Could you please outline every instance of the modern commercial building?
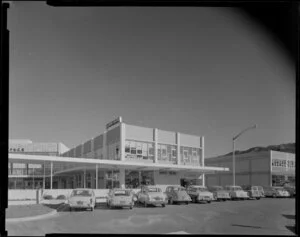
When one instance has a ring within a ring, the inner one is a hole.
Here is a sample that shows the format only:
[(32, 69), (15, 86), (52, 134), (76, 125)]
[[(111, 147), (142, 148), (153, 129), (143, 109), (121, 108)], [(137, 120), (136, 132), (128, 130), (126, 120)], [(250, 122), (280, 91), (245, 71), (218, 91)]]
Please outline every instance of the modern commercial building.
[[(166, 131), (155, 128), (149, 128), (125, 124), (120, 117), (107, 124), (106, 129), (104, 133), (77, 146), (61, 154), (61, 157), (53, 157), (13, 154), (9, 154), (11, 163), (20, 160), (24, 162), (33, 162), (41, 164), (44, 169), (43, 173), (44, 179), (50, 179), (50, 188), (76, 188), (81, 187), (103, 189), (107, 189), (113, 187), (121, 187), (136, 188), (142, 184), (159, 184), (163, 185), (178, 184), (186, 185), (188, 183), (205, 184), (205, 178), (204, 174), (219, 172), (227, 172), (228, 168), (208, 167), (204, 166), (204, 137), (189, 135), (177, 132)], [(42, 186), (48, 188), (44, 181)]]
[[(9, 189), (32, 189), (43, 186), (43, 168), (42, 164), (26, 163), (20, 162), (8, 162), (9, 185)], [(47, 156), (58, 156), (70, 149), (62, 143), (51, 143), (47, 142), (43, 143), (39, 142), (34, 142), (30, 140), (26, 139), (10, 139), (9, 142), (9, 153), (14, 154), (38, 155)], [(49, 186), (49, 180), (46, 185)]]
[[(295, 154), (269, 150), (271, 151), (262, 151), (239, 154), (235, 154), (235, 158), (236, 176), (235, 174), (236, 185), (246, 185), (277, 186), (281, 186), (286, 182), (295, 183)], [(206, 185), (233, 185), (232, 163), (233, 164), (232, 154), (229, 155), (221, 156), (210, 158), (205, 159), (205, 165), (220, 167), (229, 167), (230, 172), (219, 174), (210, 174), (206, 175)]]

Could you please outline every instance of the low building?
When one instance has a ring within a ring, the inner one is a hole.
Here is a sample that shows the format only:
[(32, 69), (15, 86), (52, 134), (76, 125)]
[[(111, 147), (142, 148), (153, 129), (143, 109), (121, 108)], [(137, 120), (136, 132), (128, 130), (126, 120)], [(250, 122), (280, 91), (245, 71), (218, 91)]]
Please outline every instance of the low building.
[[(17, 162), (8, 162), (9, 185), (9, 189), (34, 189), (38, 187), (43, 187), (43, 166), (44, 165), (40, 164)], [(59, 156), (70, 149), (61, 142), (56, 143), (52, 142), (34, 142), (28, 139), (9, 139), (9, 153), (14, 154), (36, 155), (49, 156)], [(46, 186), (50, 187), (49, 182), (51, 181), (46, 182)]]
[[(295, 154), (270, 150), (268, 151), (260, 151), (241, 154), (235, 154), (235, 167), (236, 172), (235, 179), (236, 185), (250, 185), (273, 186), (280, 186), (287, 182), (294, 184), (295, 182)], [(228, 167), (230, 171), (226, 173), (218, 174), (210, 174), (206, 175), (206, 185), (233, 185), (233, 174), (232, 170), (233, 164), (233, 159), (232, 154), (228, 155), (215, 157), (205, 159), (205, 165), (217, 167)]]

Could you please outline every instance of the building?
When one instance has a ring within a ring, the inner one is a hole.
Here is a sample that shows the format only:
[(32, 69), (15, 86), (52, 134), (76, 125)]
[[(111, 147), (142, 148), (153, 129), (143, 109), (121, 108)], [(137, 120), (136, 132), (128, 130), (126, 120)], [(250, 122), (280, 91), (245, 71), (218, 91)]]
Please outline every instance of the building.
[[(270, 150), (268, 151), (262, 151), (240, 154), (236, 154), (235, 156), (236, 176), (235, 174), (236, 185), (248, 185), (275, 186), (282, 185), (286, 182), (295, 183), (295, 154)], [(222, 174), (210, 174), (206, 175), (206, 185), (233, 185), (232, 160), (232, 154), (228, 155), (209, 158), (205, 159), (205, 165), (220, 167), (228, 167), (230, 171)]]
[(15, 154), (9, 153), (9, 159), (12, 163), (20, 160), (24, 162), (34, 162), (43, 166), (41, 170), (43, 177), (43, 187), (53, 189), (57, 189), (84, 188), (108, 189), (114, 187), (119, 187), (136, 188), (143, 184), (154, 184), (165, 185), (176, 184), (187, 185), (188, 183), (205, 184), (205, 174), (219, 172), (227, 172), (228, 168), (208, 167), (204, 166), (204, 137), (184, 134), (177, 132), (166, 131), (155, 128), (150, 128), (137, 126), (123, 123), (121, 116), (107, 124), (104, 132), (98, 136), (87, 141), (61, 154), (60, 157), (55, 156), (29, 155)]
[[(43, 180), (43, 168), (42, 164), (22, 163), (12, 162), (8, 162), (9, 184), (9, 189), (33, 189), (38, 187), (42, 187)], [(36, 142), (26, 139), (9, 139), (9, 153), (16, 154), (36, 155), (51, 156), (58, 156), (70, 149), (62, 143), (53, 143), (45, 142), (47, 143)], [(48, 187), (49, 186), (49, 182), (47, 182)]]

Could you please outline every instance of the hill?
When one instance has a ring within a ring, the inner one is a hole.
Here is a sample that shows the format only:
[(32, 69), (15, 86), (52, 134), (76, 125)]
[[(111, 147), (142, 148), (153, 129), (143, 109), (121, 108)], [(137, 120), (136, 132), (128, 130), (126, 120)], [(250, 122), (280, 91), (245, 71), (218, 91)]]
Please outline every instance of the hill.
[[(287, 143), (285, 144), (276, 145), (272, 145), (265, 147), (254, 147), (244, 151), (235, 151), (235, 154), (243, 154), (252, 152), (269, 151), (271, 150), (276, 151), (292, 153), (296, 154), (295, 153), (295, 143)], [(229, 153), (225, 155), (232, 155), (232, 152)]]

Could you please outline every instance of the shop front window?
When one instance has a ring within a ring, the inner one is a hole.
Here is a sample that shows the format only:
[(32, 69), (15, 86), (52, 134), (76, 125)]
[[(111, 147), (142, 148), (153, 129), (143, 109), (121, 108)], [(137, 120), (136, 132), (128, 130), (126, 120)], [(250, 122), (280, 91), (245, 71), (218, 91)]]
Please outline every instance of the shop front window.
[(126, 159), (141, 160), (154, 160), (154, 154), (153, 143), (147, 142), (143, 142), (128, 140), (126, 140), (125, 143), (125, 157)]
[(111, 171), (106, 171), (105, 175), (106, 185), (106, 189), (119, 188), (120, 188), (119, 177), (119, 170), (109, 170)]
[(141, 176), (142, 180), (141, 181), (141, 185), (154, 185), (154, 172), (152, 171), (141, 171)]
[(127, 170), (125, 172), (125, 186), (126, 188), (135, 189), (139, 187), (140, 186), (139, 171)]

